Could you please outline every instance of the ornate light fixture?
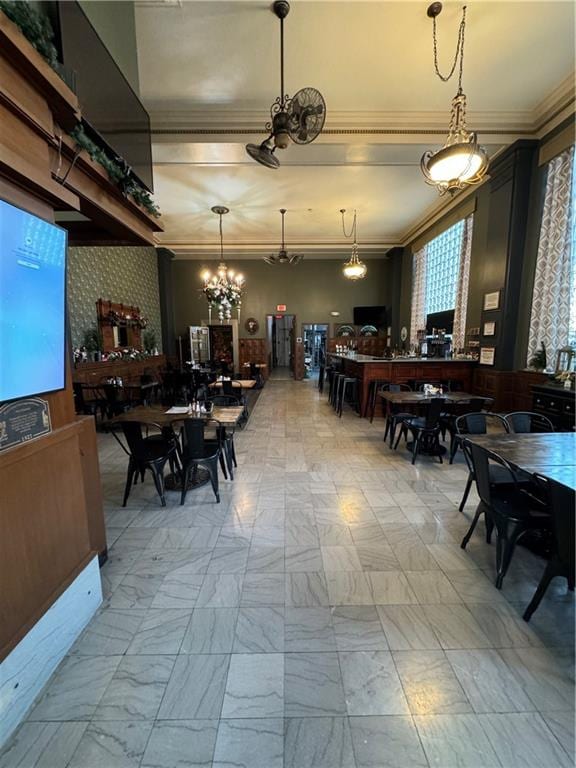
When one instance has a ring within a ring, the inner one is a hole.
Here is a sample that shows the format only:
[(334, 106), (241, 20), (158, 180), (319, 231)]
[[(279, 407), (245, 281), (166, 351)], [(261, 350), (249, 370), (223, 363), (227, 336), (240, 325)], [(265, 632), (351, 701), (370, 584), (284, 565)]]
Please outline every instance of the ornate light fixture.
[(209, 304), (209, 321), (211, 321), (212, 308), (217, 307), (220, 322), (231, 319), (232, 309), (236, 307), (240, 320), (240, 313), (242, 290), (244, 283), (244, 278), (242, 274), (236, 273), (233, 269), (229, 269), (224, 261), (223, 250), (223, 239), (222, 216), (229, 213), (229, 209), (223, 206), (215, 206), (210, 209), (219, 216), (220, 250), (220, 260), (215, 275), (210, 270), (206, 270), (201, 274), (204, 282), (203, 292)]
[(447, 192), (453, 194), (469, 185), (477, 184), (484, 180), (489, 163), (485, 149), (478, 144), (476, 132), (467, 131), (466, 120), (466, 97), (462, 89), (465, 26), (466, 22), (466, 5), (462, 10), (462, 19), (459, 29), (456, 51), (450, 72), (445, 76), (441, 74), (438, 65), (436, 19), (442, 9), (442, 3), (434, 2), (428, 7), (427, 14), (433, 21), (433, 35), (434, 65), (437, 76), (444, 82), (448, 82), (452, 77), (459, 61), (458, 91), (452, 101), (449, 134), (443, 147), (436, 152), (426, 151), (421, 160), (421, 168), (427, 183), (436, 186), (441, 195)]
[(354, 209), (354, 217), (350, 234), (346, 233), (344, 217), (346, 209), (340, 209), (342, 216), (342, 224), (344, 236), (347, 238), (353, 237), (352, 253), (349, 260), (343, 264), (342, 270), (344, 276), (348, 279), (355, 281), (364, 278), (367, 273), (367, 267), (365, 263), (360, 260), (358, 255), (357, 232), (357, 211)]

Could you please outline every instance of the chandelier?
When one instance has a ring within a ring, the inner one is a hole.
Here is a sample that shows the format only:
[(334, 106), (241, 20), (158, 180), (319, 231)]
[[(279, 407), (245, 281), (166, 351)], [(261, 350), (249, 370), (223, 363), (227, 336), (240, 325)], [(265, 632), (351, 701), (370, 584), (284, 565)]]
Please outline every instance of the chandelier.
[(365, 263), (360, 260), (358, 255), (357, 232), (357, 213), (355, 209), (354, 216), (350, 234), (346, 233), (344, 217), (346, 209), (340, 209), (342, 216), (342, 225), (345, 238), (353, 237), (352, 253), (349, 260), (343, 264), (342, 270), (344, 275), (347, 279), (355, 281), (364, 278), (367, 273), (367, 267)]
[(421, 168), (427, 183), (436, 186), (441, 195), (449, 191), (451, 195), (467, 186), (477, 184), (484, 180), (489, 163), (485, 149), (478, 144), (476, 132), (467, 131), (466, 120), (466, 97), (462, 88), (465, 24), (466, 26), (466, 5), (462, 11), (462, 19), (459, 29), (455, 56), (450, 72), (445, 76), (441, 74), (438, 65), (436, 19), (442, 9), (442, 2), (433, 2), (426, 12), (433, 21), (433, 44), (435, 73), (444, 82), (448, 82), (452, 77), (459, 61), (458, 90), (452, 102), (448, 137), (443, 147), (436, 152), (426, 151), (421, 160)]
[(211, 322), (212, 307), (217, 308), (220, 322), (231, 319), (233, 308), (237, 309), (238, 319), (240, 319), (241, 298), (244, 279), (243, 275), (228, 268), (224, 261), (223, 250), (223, 239), (222, 216), (229, 213), (229, 209), (223, 206), (215, 206), (210, 209), (219, 216), (220, 252), (220, 260), (215, 275), (210, 270), (206, 270), (201, 274), (204, 282), (203, 292), (208, 302), (209, 308), (209, 321)]

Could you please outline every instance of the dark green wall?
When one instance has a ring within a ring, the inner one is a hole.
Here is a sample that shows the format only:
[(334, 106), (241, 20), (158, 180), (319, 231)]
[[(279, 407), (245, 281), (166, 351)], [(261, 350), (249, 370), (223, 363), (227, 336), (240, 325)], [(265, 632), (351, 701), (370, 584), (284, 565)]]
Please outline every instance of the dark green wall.
[[(371, 260), (367, 262), (368, 274), (365, 279), (354, 283), (344, 278), (341, 270), (342, 262), (338, 260), (316, 260), (306, 259), (297, 265), (269, 265), (262, 261), (227, 261), (228, 266), (243, 273), (247, 277), (241, 315), (241, 335), (247, 336), (242, 324), (249, 317), (255, 317), (260, 324), (259, 338), (265, 335), (265, 314), (275, 313), (277, 304), (287, 304), (287, 313), (296, 315), (298, 324), (306, 322), (324, 323), (351, 322), (353, 306), (390, 304), (393, 294), (392, 273), (386, 260)], [(206, 263), (188, 260), (173, 260), (172, 264), (175, 325), (176, 334), (184, 334), (187, 326), (197, 324), (208, 318), (207, 304), (201, 290), (202, 284), (200, 274), (206, 267), (214, 269), (216, 262)], [(341, 315), (337, 319), (330, 315), (330, 311), (339, 311)]]

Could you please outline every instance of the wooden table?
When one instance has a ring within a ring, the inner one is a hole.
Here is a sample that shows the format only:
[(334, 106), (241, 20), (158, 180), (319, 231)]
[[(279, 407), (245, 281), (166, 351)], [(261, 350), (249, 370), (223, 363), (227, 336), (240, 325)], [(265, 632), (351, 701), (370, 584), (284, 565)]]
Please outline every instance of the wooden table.
[[(254, 388), (257, 382), (251, 378), (247, 380), (230, 380), (233, 388), (250, 389)], [(222, 387), (225, 382), (219, 381), (215, 381), (208, 386), (211, 388), (218, 388)]]
[(466, 439), (497, 454), (506, 460), (516, 469), (531, 474), (537, 473), (576, 490), (576, 433), (527, 433), (520, 434), (476, 435), (467, 436)]
[(448, 392), (441, 395), (428, 395), (422, 392), (407, 391), (393, 392), (384, 390), (378, 392), (379, 396), (394, 405), (414, 405), (429, 404), (432, 399), (440, 398), (449, 404), (470, 402), (473, 399), (482, 399), (475, 395), (463, 392)]
[(167, 413), (165, 407), (159, 406), (138, 406), (111, 419), (109, 423), (113, 424), (124, 422), (140, 422), (148, 424), (156, 424), (161, 427), (170, 425), (191, 418), (203, 418), (216, 420), (224, 427), (236, 427), (243, 414), (244, 410), (242, 406), (214, 406), (212, 414), (181, 414)]

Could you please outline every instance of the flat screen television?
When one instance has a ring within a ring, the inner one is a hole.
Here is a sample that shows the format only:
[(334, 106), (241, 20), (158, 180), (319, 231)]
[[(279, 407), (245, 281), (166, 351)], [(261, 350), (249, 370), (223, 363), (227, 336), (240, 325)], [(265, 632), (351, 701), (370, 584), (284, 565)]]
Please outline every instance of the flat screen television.
[(372, 325), (378, 328), (383, 328), (387, 326), (386, 317), (386, 306), (361, 306), (353, 308), (353, 317), (354, 325), (362, 326), (367, 325)]
[(447, 310), (442, 312), (432, 313), (427, 315), (426, 328), (427, 334), (431, 335), (434, 329), (444, 329), (446, 333), (451, 335), (453, 332), (454, 318), (454, 310)]
[(66, 257), (67, 235), (65, 230), (8, 203), (0, 200), (0, 402), (65, 388), (65, 359)]
[(75, 87), (84, 120), (108, 145), (118, 155), (124, 159), (138, 178), (149, 190), (153, 190), (150, 120), (148, 113), (78, 3), (69, 1), (58, 3), (60, 39), (63, 63), (66, 69), (74, 71)]

